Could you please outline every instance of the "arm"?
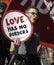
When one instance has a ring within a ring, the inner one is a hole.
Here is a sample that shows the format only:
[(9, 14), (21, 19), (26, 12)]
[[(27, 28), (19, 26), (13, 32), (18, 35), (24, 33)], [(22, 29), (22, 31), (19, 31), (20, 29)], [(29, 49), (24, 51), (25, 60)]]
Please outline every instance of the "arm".
[(14, 55), (14, 53), (19, 47), (21, 43), (20, 44), (20, 39), (18, 38), (19, 39), (15, 39), (14, 42), (11, 42), (10, 51), (11, 56), (13, 53)]

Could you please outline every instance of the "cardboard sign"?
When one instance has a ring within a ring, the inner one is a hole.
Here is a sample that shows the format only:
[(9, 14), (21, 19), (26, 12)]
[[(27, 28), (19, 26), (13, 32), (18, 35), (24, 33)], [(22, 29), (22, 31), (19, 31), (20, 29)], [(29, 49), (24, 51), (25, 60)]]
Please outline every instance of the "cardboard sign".
[(4, 35), (10, 40), (14, 40), (16, 38), (20, 38), (20, 40), (25, 42), (26, 41), (31, 37), (33, 30), (33, 26), (29, 18), (22, 12), (18, 10), (12, 10), (8, 12), (4, 15), (2, 22), (2, 26)]

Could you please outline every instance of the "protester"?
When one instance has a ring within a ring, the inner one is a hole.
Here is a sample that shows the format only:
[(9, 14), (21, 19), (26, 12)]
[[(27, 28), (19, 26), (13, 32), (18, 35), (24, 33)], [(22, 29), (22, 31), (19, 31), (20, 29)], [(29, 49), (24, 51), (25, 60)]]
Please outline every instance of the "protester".
[(53, 48), (49, 48), (48, 46), (47, 50), (48, 49), (49, 56), (51, 65), (54, 65), (54, 49)]
[[(20, 39), (15, 39), (14, 42), (11, 42), (11, 47), (10, 47), (10, 54), (13, 55), (16, 50), (17, 47), (18, 45), (18, 54), (15, 56), (17, 60), (17, 64), (16, 65), (20, 65), (18, 64), (19, 63), (19, 59), (21, 60), (24, 60), (25, 59), (25, 63), (26, 63), (26, 65), (42, 65), (40, 64), (40, 60), (38, 56), (38, 53), (41, 47), (41, 45), (39, 44), (39, 40), (40, 40), (39, 32), (34, 29), (32, 36), (31, 37), (28, 41), (22, 43), (22, 42), (20, 42)], [(30, 7), (26, 9), (25, 14), (29, 17), (34, 26), (35, 22), (38, 22), (36, 21), (39, 15), (38, 13), (39, 12), (37, 8), (34, 7)], [(19, 54), (21, 57), (19, 58)], [(21, 59), (20, 58), (21, 58)], [(11, 64), (10, 65), (11, 65)]]
[(7, 6), (6, 4), (1, 1), (0, 4), (0, 62), (1, 64), (0, 65), (4, 65), (5, 59), (7, 57), (9, 61), (9, 51), (10, 45), (10, 41), (6, 39), (7, 38), (3, 35), (1, 27), (2, 17)]

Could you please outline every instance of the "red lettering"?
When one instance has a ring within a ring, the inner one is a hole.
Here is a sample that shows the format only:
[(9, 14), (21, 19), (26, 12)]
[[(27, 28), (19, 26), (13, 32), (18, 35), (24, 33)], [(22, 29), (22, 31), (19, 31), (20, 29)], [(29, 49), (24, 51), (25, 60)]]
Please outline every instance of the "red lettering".
[(23, 20), (23, 16), (18, 17), (16, 19), (16, 17), (9, 19), (11, 20), (6, 19), (6, 24), (7, 26), (11, 24), (13, 25), (16, 21), (17, 25), (19, 22), (23, 23), (24, 21)]
[(18, 25), (19, 19), (19, 18), (18, 16), (16, 20), (16, 17), (14, 17), (14, 19)]
[(13, 24), (14, 24), (14, 20), (12, 19), (10, 19), (10, 23)]
[(24, 20), (23, 22), (23, 16), (22, 17), (21, 15), (20, 20), (23, 24)]
[(6, 24), (7, 26), (11, 24), (10, 23), (9, 24), (7, 18), (6, 20)]

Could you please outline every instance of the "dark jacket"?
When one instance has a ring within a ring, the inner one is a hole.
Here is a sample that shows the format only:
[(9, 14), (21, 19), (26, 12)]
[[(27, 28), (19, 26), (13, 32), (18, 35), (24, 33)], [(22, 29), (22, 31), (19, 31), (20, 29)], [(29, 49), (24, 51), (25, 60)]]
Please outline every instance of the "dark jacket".
[(40, 36), (38, 31), (37, 33), (36, 30), (32, 35), (30, 39), (26, 42), (25, 43), (27, 51), (27, 55), (28, 54), (36, 55), (37, 49), (38, 44), (39, 45)]

